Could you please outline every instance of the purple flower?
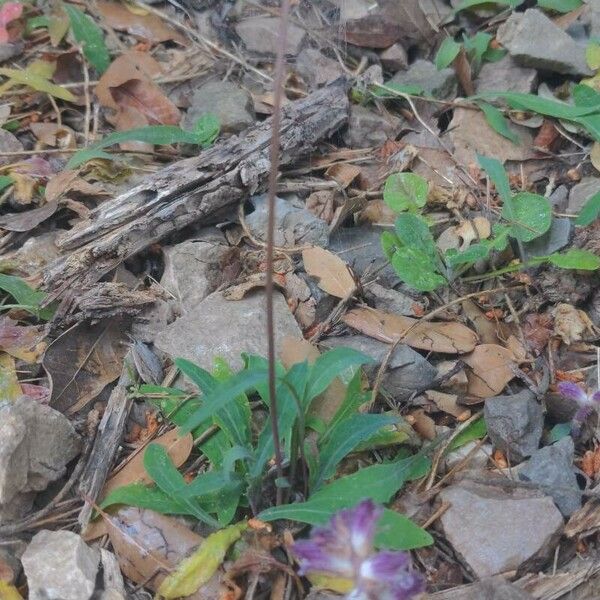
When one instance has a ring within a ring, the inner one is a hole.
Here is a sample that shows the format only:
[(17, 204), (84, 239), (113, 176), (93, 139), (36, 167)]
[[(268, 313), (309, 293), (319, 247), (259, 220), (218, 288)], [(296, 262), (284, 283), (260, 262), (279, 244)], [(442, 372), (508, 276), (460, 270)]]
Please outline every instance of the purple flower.
[(581, 428), (586, 419), (590, 417), (592, 413), (600, 408), (600, 390), (588, 395), (576, 384), (569, 382), (561, 382), (558, 386), (561, 395), (576, 402), (578, 407), (572, 421), (572, 432), (575, 437), (580, 434)]
[(313, 572), (333, 577), (348, 579), (353, 582), (353, 588), (346, 600), (408, 600), (424, 590), (424, 580), (419, 574), (410, 570), (410, 558), (407, 553), (387, 551), (375, 552), (373, 542), (377, 523), (383, 511), (370, 500), (365, 500), (352, 509), (343, 510), (334, 515), (327, 526), (314, 528), (309, 539), (296, 542), (293, 549), (299, 561), (301, 574)]

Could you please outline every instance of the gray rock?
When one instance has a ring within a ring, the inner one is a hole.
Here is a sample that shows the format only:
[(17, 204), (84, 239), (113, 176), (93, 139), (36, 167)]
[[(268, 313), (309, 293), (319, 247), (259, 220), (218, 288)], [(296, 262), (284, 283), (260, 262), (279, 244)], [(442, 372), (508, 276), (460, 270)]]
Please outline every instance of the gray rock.
[(391, 46), (380, 53), (380, 60), (383, 68), (394, 73), (400, 70), (406, 70), (408, 67), (408, 56), (404, 47), (400, 43), (396, 43)]
[(536, 564), (547, 559), (554, 549), (563, 528), (563, 518), (551, 498), (529, 490), (518, 489), (507, 491), (495, 486), (488, 486), (465, 480), (444, 490), (439, 495), (440, 501), (450, 504), (450, 508), (441, 516), (440, 520), (446, 539), (478, 579), (518, 569), (526, 564)]
[(507, 55), (499, 61), (495, 62), (484, 62), (482, 66), (476, 81), (476, 89), (478, 93), (493, 91), (506, 91), (524, 93), (531, 93), (537, 82), (537, 72), (535, 69), (521, 66), (509, 55)]
[(506, 395), (489, 398), (485, 401), (484, 416), (488, 430), (488, 434), (495, 447), (505, 453), (511, 462), (520, 461), (531, 455), (538, 449), (543, 427), (543, 412), (534, 395), (528, 390), (524, 390), (512, 396)]
[(444, 591), (433, 593), (428, 596), (429, 600), (535, 600), (532, 596), (515, 585), (507, 581), (501, 576), (497, 576), (470, 584), (458, 586)]
[(380, 239), (381, 234), (385, 229), (372, 226), (360, 226), (362, 227), (340, 228), (330, 235), (329, 248), (332, 252), (340, 255), (360, 277), (366, 274), (376, 274), (376, 280), (388, 287), (392, 287), (398, 284), (399, 280), (395, 272), (383, 255)]
[[(279, 17), (251, 17), (244, 20), (235, 26), (235, 30), (249, 52), (265, 55), (275, 55), (277, 50)], [(290, 22), (287, 32), (287, 47), (286, 51), (288, 55), (295, 56), (300, 52), (302, 46), (306, 35), (304, 30)]]
[(352, 105), (348, 122), (348, 126), (343, 135), (344, 142), (350, 147), (355, 148), (365, 148), (373, 146), (381, 146), (386, 140), (390, 139), (394, 140), (398, 135), (402, 128), (402, 120), (392, 115), (383, 116), (377, 113), (374, 108), (370, 108), (359, 105)]
[(561, 185), (556, 188), (548, 198), (553, 207), (555, 211), (560, 212), (565, 212), (567, 208), (568, 204), (569, 190), (565, 185)]
[(221, 131), (225, 133), (237, 133), (242, 131), (253, 124), (256, 120), (252, 98), (248, 92), (234, 83), (216, 80), (207, 82), (195, 90), (187, 113), (183, 119), (183, 127), (192, 131), (196, 121), (205, 114), (210, 113), (218, 117), (221, 125)]
[(181, 313), (195, 308), (197, 304), (218, 288), (223, 282), (223, 269), (232, 250), (225, 242), (224, 238), (220, 235), (220, 240), (190, 240), (164, 249), (165, 267), (163, 275), (160, 282), (167, 292), (175, 298)]
[[(5, 152), (18, 152), (22, 151), (24, 147), (17, 137), (5, 129), (0, 128), (0, 151)], [(4, 156), (0, 156), (0, 165), (10, 164), (12, 158), (9, 154)]]
[(385, 312), (393, 313), (413, 317), (415, 316), (415, 308), (419, 307), (423, 308), (423, 304), (410, 296), (394, 289), (387, 288), (377, 283), (371, 283), (365, 291), (367, 299), (373, 301), (376, 308)]
[[(208, 370), (212, 369), (215, 357), (224, 358), (235, 370), (243, 366), (240, 354), (244, 352), (266, 356), (267, 352), (265, 299), (264, 293), (253, 293), (238, 301), (226, 301), (220, 292), (215, 292), (198, 304), (195, 309), (178, 319), (155, 338), (155, 347), (174, 358), (179, 357), (185, 358)], [(274, 298), (276, 344), (279, 345), (285, 336), (301, 337), (301, 332), (284, 299), (279, 293), (275, 293)]]
[[(382, 383), (387, 391), (397, 399), (404, 399), (411, 395), (414, 391), (432, 383), (437, 374), (437, 370), (422, 356), (407, 345), (400, 344), (396, 349), (390, 361), (387, 372)], [(371, 356), (376, 362), (365, 367), (365, 371), (370, 378), (374, 376), (379, 366), (389, 350), (389, 345), (369, 337), (361, 335), (349, 335), (351, 336), (333, 337), (328, 338), (323, 342), (323, 346), (336, 347), (350, 347)]]
[(600, 191), (600, 177), (585, 177), (571, 189), (568, 202), (567, 211), (571, 214), (575, 214), (579, 213), (589, 199), (591, 197)]
[(26, 397), (21, 397), (13, 403), (0, 403), (0, 506), (9, 504), (18, 494), (44, 490), (50, 482), (55, 481), (65, 474), (66, 466), (80, 451), (81, 444), (80, 439), (70, 422), (60, 412)]
[(528, 461), (522, 465), (518, 475), (520, 479), (537, 483), (544, 486), (544, 491), (551, 495), (562, 514), (568, 517), (581, 507), (581, 497), (575, 473), (573, 469), (574, 445), (572, 438), (567, 436), (554, 444), (543, 448), (534, 453)]
[(86, 545), (79, 535), (68, 531), (54, 531), (42, 530), (34, 536), (22, 557), (22, 562), (28, 584), (30, 600), (89, 600), (94, 592), (100, 559), (100, 555), (98, 551)]
[(15, 43), (8, 43), (0, 44), (0, 63), (2, 63), (21, 54), (24, 48), (24, 44), (21, 42), (17, 42)]
[[(324, 247), (328, 246), (329, 228), (325, 221), (317, 217), (307, 209), (294, 206), (290, 201), (277, 197), (275, 201), (276, 220), (275, 227), (275, 245), (280, 246), (311, 245), (312, 244)], [(267, 196), (265, 194), (251, 197), (250, 201), (255, 211), (246, 216), (246, 223), (253, 236), (262, 241), (266, 241), (266, 236), (268, 217), (268, 209)]]
[(569, 244), (572, 227), (570, 218), (558, 218), (554, 217), (552, 221), (550, 229), (543, 235), (530, 242), (524, 244), (525, 255), (528, 259), (537, 256), (546, 256), (563, 248)]
[[(159, 298), (149, 306), (145, 308), (139, 313), (134, 316), (131, 327), (131, 335), (136, 339), (146, 343), (153, 343), (155, 338), (158, 333), (166, 328), (175, 318), (173, 303)], [(177, 314), (183, 312), (179, 304), (177, 306)]]
[(432, 62), (422, 59), (418, 59), (412, 64), (407, 71), (402, 71), (393, 76), (391, 81), (402, 85), (415, 85), (420, 87), (427, 93), (439, 98), (445, 99), (456, 95), (457, 85), (454, 71), (448, 67), (439, 71)]
[(585, 45), (580, 45), (574, 40), (541, 11), (537, 9), (529, 9), (523, 13), (513, 12), (507, 21), (498, 28), (497, 39), (509, 52), (516, 61), (522, 65), (569, 75), (592, 75), (587, 65), (585, 55)]
[[(484, 444), (470, 456), (468, 461), (465, 466), (466, 469), (485, 469), (492, 453), (492, 446), (489, 444)], [(474, 449), (478, 445), (478, 441), (472, 441), (447, 454), (445, 461), (446, 469), (449, 470), (461, 463)]]
[(345, 73), (338, 62), (326, 56), (318, 50), (313, 48), (306, 48), (301, 51), (296, 60), (296, 70), (312, 90), (327, 84), (333, 81)]

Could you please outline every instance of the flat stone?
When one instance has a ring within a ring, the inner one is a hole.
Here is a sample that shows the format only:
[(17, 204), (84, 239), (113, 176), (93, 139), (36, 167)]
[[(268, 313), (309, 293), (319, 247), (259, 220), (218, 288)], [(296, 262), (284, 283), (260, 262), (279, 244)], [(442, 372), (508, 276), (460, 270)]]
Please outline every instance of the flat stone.
[(511, 462), (520, 461), (537, 451), (542, 434), (543, 424), (543, 411), (532, 392), (524, 390), (514, 395), (505, 395), (489, 398), (485, 401), (484, 414), (489, 436), (495, 447), (503, 452)]
[(567, 246), (570, 240), (572, 228), (571, 219), (553, 217), (550, 229), (543, 235), (530, 242), (523, 244), (524, 248), (525, 254), (528, 259), (536, 256), (545, 256), (557, 251)]
[(224, 237), (220, 236), (219, 240), (189, 240), (174, 246), (164, 248), (165, 268), (160, 282), (162, 287), (175, 298), (182, 313), (195, 308), (197, 304), (218, 288), (223, 282), (223, 272), (227, 264), (227, 257), (231, 255), (233, 249), (227, 245)]
[[(280, 246), (315, 245), (327, 248), (329, 237), (329, 227), (327, 223), (302, 206), (296, 206), (290, 201), (276, 197), (275, 202), (276, 219), (275, 226), (275, 245)], [(266, 237), (268, 218), (268, 204), (266, 194), (250, 197), (249, 202), (253, 205), (254, 211), (245, 217), (246, 224), (254, 237), (265, 242)]]
[[(242, 21), (236, 25), (235, 30), (249, 52), (266, 55), (275, 55), (277, 50), (279, 19), (278, 17), (250, 17)], [(286, 53), (292, 56), (296, 56), (300, 51), (306, 35), (305, 31), (292, 23), (289, 23), (287, 31), (287, 44)]]
[(406, 50), (400, 43), (396, 43), (391, 46), (380, 53), (379, 57), (383, 68), (394, 73), (400, 70), (404, 70), (408, 69), (408, 56)]
[[(387, 391), (397, 399), (403, 399), (411, 395), (414, 391), (432, 383), (437, 374), (437, 370), (422, 356), (407, 345), (400, 344), (396, 349), (389, 363), (387, 372), (384, 377), (383, 384)], [(331, 337), (322, 342), (324, 346), (335, 347), (350, 347), (372, 357), (376, 362), (365, 367), (365, 372), (370, 378), (374, 377), (379, 366), (389, 350), (389, 345), (369, 337), (361, 335), (349, 335), (351, 336)]]
[(533, 454), (529, 460), (520, 467), (519, 478), (526, 481), (530, 481), (544, 486), (544, 490), (551, 495), (562, 514), (567, 517), (571, 515), (581, 507), (581, 496), (573, 467), (574, 451), (574, 445), (572, 437), (568, 436), (551, 445), (542, 448)]
[(411, 65), (407, 71), (401, 71), (392, 77), (391, 81), (402, 85), (415, 85), (420, 87), (427, 93), (439, 98), (445, 99), (455, 96), (457, 88), (457, 84), (455, 74), (453, 70), (449, 68), (438, 70), (432, 62), (422, 59), (418, 59)]
[(420, 309), (424, 308), (422, 303), (408, 295), (397, 290), (385, 287), (377, 283), (374, 283), (369, 285), (365, 292), (368, 299), (373, 301), (376, 308), (385, 312), (415, 317), (415, 309)]
[(100, 560), (100, 552), (86, 545), (80, 536), (68, 531), (54, 531), (42, 530), (35, 535), (22, 556), (22, 562), (28, 585), (30, 600), (87, 600), (93, 596)]
[[(253, 293), (238, 301), (227, 301), (220, 292), (215, 292), (198, 304), (195, 309), (179, 318), (156, 337), (154, 346), (174, 358), (181, 357), (189, 360), (208, 370), (213, 368), (215, 358), (220, 357), (227, 361), (234, 370), (243, 367), (241, 352), (267, 356), (265, 296), (263, 292)], [(278, 346), (285, 336), (302, 337), (301, 331), (281, 294), (274, 293), (275, 326), (275, 337)]]
[(521, 65), (568, 75), (592, 75), (591, 71), (587, 65), (585, 55), (585, 45), (578, 43), (559, 27), (539, 9), (528, 9), (523, 13), (513, 12), (506, 22), (498, 28), (497, 39), (509, 52), (514, 59)]
[(397, 275), (383, 254), (380, 239), (381, 233), (387, 229), (373, 226), (363, 226), (359, 227), (340, 228), (330, 235), (329, 249), (344, 259), (360, 277), (368, 273), (376, 273), (376, 280), (387, 287), (393, 287), (399, 283)]
[(565, 212), (567, 208), (568, 204), (569, 190), (565, 185), (560, 185), (551, 194), (548, 199), (552, 205), (555, 211), (560, 212)]
[(318, 50), (313, 48), (306, 48), (301, 51), (296, 60), (296, 70), (312, 90), (325, 85), (333, 81), (344, 74), (344, 73), (338, 61), (328, 57)]
[(50, 482), (56, 481), (65, 474), (66, 466), (80, 451), (81, 441), (68, 419), (59, 412), (26, 397), (21, 397), (13, 403), (4, 402), (0, 404), (0, 506), (8, 504), (20, 493), (44, 490)]
[(428, 600), (534, 600), (534, 597), (513, 584), (507, 581), (502, 576), (498, 576), (480, 581), (471, 584), (458, 586), (450, 589), (434, 593), (428, 596)]
[(221, 131), (225, 133), (239, 133), (256, 122), (252, 97), (246, 90), (231, 82), (215, 80), (205, 83), (194, 91), (189, 109), (183, 120), (183, 128), (193, 130), (195, 122), (204, 115), (209, 113), (218, 117), (221, 127)]
[(440, 501), (450, 504), (450, 508), (439, 518), (445, 537), (469, 569), (479, 578), (483, 578), (518, 569), (526, 563), (537, 566), (548, 558), (554, 549), (563, 528), (563, 518), (551, 498), (529, 490), (518, 489), (507, 491), (495, 486), (487, 486), (466, 480), (443, 490), (439, 495)]
[[(468, 461), (465, 466), (465, 469), (484, 469), (487, 465), (492, 453), (492, 446), (489, 444), (484, 444), (470, 456)], [(461, 463), (474, 449), (478, 445), (478, 441), (472, 441), (447, 454), (445, 461), (446, 469), (449, 470)]]
[(537, 71), (532, 68), (520, 66), (511, 55), (507, 55), (499, 61), (495, 62), (484, 62), (476, 80), (476, 89), (478, 93), (493, 91), (527, 93), (531, 93), (535, 88), (537, 81)]
[(566, 209), (570, 214), (575, 214), (579, 213), (589, 199), (594, 195), (600, 191), (600, 177), (585, 177), (571, 189), (568, 202)]
[(346, 145), (353, 148), (365, 148), (373, 146), (380, 146), (388, 140), (394, 140), (398, 135), (402, 129), (402, 120), (392, 115), (383, 116), (377, 113), (374, 108), (358, 105), (352, 105), (347, 127), (343, 135), (343, 138)]

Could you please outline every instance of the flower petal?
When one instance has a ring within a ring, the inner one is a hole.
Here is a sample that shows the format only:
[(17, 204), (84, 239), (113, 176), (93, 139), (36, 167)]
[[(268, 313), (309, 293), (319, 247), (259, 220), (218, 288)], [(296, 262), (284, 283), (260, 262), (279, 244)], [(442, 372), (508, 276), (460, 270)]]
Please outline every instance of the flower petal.
[(597, 390), (592, 396), (592, 398), (591, 398), (594, 403), (600, 404), (600, 390)]
[(566, 398), (573, 400), (579, 404), (583, 404), (587, 403), (588, 399), (587, 394), (577, 385), (571, 382), (560, 382), (558, 387), (560, 394)]
[(573, 437), (579, 437), (581, 430), (582, 426), (586, 420), (590, 417), (593, 412), (593, 407), (588, 405), (589, 406), (583, 406), (578, 409), (573, 417), (571, 429)]
[(392, 580), (401, 575), (403, 571), (407, 569), (410, 563), (410, 559), (408, 554), (404, 552), (382, 551), (366, 559), (361, 565), (359, 576), (377, 581), (385, 581)]
[(293, 545), (292, 549), (297, 558), (300, 565), (300, 574), (303, 575), (310, 572), (316, 572), (327, 573), (352, 578), (354, 574), (353, 565), (349, 556), (328, 552), (328, 548), (316, 541), (311, 539), (307, 540), (300, 540)]
[(361, 559), (366, 557), (373, 551), (373, 540), (375, 533), (377, 523), (382, 513), (382, 509), (376, 505), (372, 500), (368, 499), (363, 501), (352, 509), (344, 510), (337, 514), (334, 518), (336, 521), (336, 528), (341, 528), (346, 529), (349, 533), (349, 541), (353, 552), (357, 558)]

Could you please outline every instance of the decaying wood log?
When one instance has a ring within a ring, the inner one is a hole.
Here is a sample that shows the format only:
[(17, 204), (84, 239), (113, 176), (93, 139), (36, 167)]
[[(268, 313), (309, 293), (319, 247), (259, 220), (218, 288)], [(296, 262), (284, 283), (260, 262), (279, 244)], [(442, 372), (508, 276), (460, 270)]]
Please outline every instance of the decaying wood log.
[[(177, 162), (148, 177), (147, 181), (101, 205), (84, 221), (62, 236), (57, 242), (64, 255), (50, 265), (43, 274), (43, 283), (51, 298), (61, 297), (67, 290), (87, 289), (124, 260), (166, 236), (195, 222), (212, 223), (242, 200), (253, 194), (264, 190), (270, 167), (268, 149), (271, 137), (271, 123), (270, 119), (248, 130), (241, 136), (228, 139), (194, 157)], [(349, 106), (346, 81), (338, 80), (330, 85), (283, 108), (280, 142), (282, 167), (315, 149), (317, 143), (327, 138), (347, 121)]]

